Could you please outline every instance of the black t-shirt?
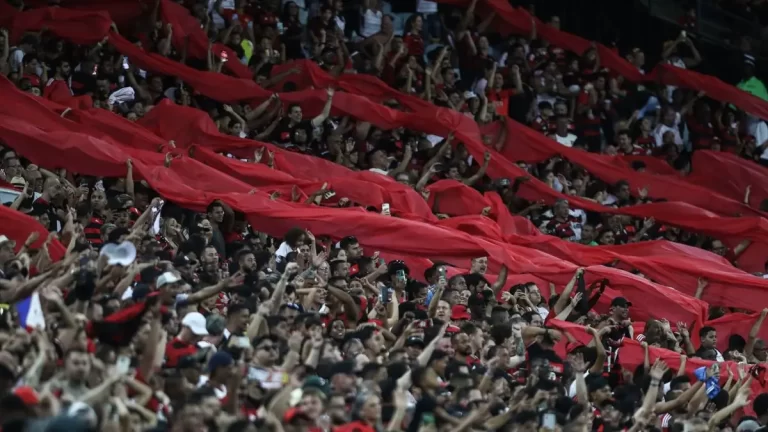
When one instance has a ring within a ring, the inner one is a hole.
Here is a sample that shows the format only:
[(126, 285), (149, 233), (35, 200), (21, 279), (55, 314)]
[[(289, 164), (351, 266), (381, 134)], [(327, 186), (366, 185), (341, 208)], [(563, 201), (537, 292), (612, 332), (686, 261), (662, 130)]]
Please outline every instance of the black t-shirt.
[(304, 129), (307, 135), (307, 142), (311, 142), (312, 138), (313, 127), (311, 121), (312, 120), (303, 120), (292, 127), (290, 126), (291, 120), (286, 118), (279, 122), (272, 134), (272, 140), (279, 143), (287, 143), (292, 141), (294, 132), (298, 129)]

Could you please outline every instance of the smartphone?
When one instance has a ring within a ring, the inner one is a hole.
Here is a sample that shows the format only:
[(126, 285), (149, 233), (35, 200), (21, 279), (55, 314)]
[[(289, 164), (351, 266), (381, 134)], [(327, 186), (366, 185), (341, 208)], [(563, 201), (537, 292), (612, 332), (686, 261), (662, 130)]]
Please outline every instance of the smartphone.
[(98, 64), (94, 64), (92, 72), (93, 77), (94, 76), (96, 76), (98, 72)]
[(327, 191), (329, 192), (325, 192), (323, 196), (324, 199), (329, 199), (336, 195), (334, 191)]
[(500, 179), (498, 184), (502, 187), (508, 187), (510, 184), (510, 180), (506, 178), (501, 178), (503, 179)]
[(389, 214), (390, 212), (390, 204), (388, 203), (383, 203), (382, 206), (382, 213), (385, 214)]
[(446, 276), (446, 269), (444, 266), (440, 266), (438, 269), (439, 275), (440, 277), (445, 278)]
[(116, 365), (117, 373), (122, 375), (128, 373), (129, 369), (130, 369), (131, 361), (130, 357), (124, 355), (120, 355), (117, 359)]
[(222, 62), (227, 62), (228, 60), (228, 55), (226, 51), (222, 50), (220, 53), (220, 57)]
[(123, 60), (122, 65), (123, 69), (128, 70), (130, 67), (129, 62), (127, 57), (124, 57)]
[(556, 415), (551, 412), (547, 412), (542, 415), (542, 420), (541, 424), (543, 428), (551, 430), (555, 430), (556, 426)]
[(397, 270), (396, 275), (400, 280), (406, 280), (405, 270)]
[(380, 302), (383, 304), (388, 304), (390, 301), (390, 288), (386, 286), (381, 290), (380, 295)]

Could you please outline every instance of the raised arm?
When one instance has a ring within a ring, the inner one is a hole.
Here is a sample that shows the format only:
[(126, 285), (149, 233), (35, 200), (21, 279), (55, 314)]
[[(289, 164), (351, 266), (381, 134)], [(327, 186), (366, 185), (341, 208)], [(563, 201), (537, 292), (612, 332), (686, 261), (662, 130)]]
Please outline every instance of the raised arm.
[(491, 158), (491, 154), (487, 150), (484, 154), (484, 160), (482, 165), (476, 174), (462, 181), (466, 186), (471, 186), (479, 180), (483, 178), (489, 165)]
[(749, 362), (753, 362), (757, 363), (754, 358), (753, 354), (755, 342), (757, 338), (759, 330), (762, 326), (763, 322), (768, 314), (768, 308), (764, 308), (761, 312), (761, 314), (752, 327), (749, 333), (747, 342), (744, 350), (745, 356)]
[(333, 97), (335, 92), (333, 88), (327, 88), (327, 99), (321, 114), (311, 120), (312, 125), (316, 127), (322, 125), (325, 121), (330, 115), (332, 104)]
[(578, 279), (584, 272), (584, 268), (579, 267), (576, 271), (571, 279), (566, 286), (563, 292), (558, 299), (554, 307), (555, 314), (559, 314), (568, 305), (572, 291), (575, 286)]

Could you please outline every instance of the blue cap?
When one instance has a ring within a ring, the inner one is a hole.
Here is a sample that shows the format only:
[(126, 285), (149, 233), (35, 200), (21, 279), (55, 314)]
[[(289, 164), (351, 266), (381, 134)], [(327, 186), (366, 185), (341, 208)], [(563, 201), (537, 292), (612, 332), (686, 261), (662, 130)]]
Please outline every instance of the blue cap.
[(208, 370), (211, 374), (217, 369), (222, 367), (226, 367), (234, 364), (234, 360), (230, 354), (223, 351), (219, 351), (214, 354), (210, 359), (208, 365)]

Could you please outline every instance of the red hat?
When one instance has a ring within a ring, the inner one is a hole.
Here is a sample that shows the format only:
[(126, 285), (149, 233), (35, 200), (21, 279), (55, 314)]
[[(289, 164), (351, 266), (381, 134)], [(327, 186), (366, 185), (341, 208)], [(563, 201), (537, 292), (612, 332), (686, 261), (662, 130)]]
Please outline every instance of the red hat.
[(457, 304), (452, 307), (451, 319), (456, 320), (471, 320), (471, 315), (468, 311), (466, 305)]
[(13, 394), (20, 398), (24, 403), (25, 405), (30, 406), (37, 405), (40, 401), (38, 393), (30, 386), (21, 386), (16, 388), (13, 392)]

